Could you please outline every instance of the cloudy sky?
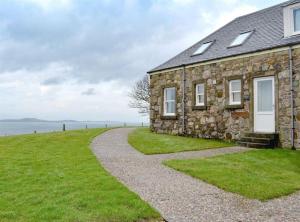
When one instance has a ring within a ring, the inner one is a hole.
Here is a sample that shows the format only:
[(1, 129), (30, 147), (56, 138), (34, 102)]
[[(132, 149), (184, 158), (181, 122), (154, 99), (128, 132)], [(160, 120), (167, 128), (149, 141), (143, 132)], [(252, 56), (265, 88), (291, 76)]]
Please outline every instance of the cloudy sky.
[(261, 1), (257, 0), (85, 0), (0, 0), (0, 119), (9, 118), (35, 117), (45, 119), (107, 120), (138, 121), (145, 120), (137, 112), (128, 107), (128, 92), (135, 81), (141, 78), (149, 70), (170, 58), (236, 17), (283, 1), (277, 0)]

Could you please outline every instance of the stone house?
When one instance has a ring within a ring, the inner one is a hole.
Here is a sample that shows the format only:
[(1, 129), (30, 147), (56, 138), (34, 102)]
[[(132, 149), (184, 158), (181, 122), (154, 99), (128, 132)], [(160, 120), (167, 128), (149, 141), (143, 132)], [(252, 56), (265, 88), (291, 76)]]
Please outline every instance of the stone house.
[(151, 92), (150, 107), (151, 130), (157, 132), (184, 135), (205, 138), (215, 138), (233, 140), (238, 140), (244, 145), (257, 147), (264, 146), (300, 147), (300, 1), (289, 1), (237, 18), (181, 53), (159, 66), (149, 71)]

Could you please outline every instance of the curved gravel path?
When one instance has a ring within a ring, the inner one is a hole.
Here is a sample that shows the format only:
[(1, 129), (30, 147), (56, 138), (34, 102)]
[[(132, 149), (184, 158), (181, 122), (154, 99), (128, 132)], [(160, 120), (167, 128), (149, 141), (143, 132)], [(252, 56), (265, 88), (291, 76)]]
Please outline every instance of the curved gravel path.
[(175, 159), (207, 157), (225, 153), (230, 153), (247, 151), (247, 148), (238, 147), (218, 149), (214, 149), (192, 152), (158, 155), (144, 155), (132, 148), (127, 142), (128, 134), (134, 129), (121, 128), (123, 129), (113, 129), (99, 136), (93, 141), (92, 146), (93, 151), (103, 166), (113, 175), (133, 191), (139, 194), (141, 198), (148, 202), (161, 213), (164, 218), (170, 222), (174, 222), (227, 221), (300, 221), (300, 192), (290, 196), (277, 199), (266, 202), (262, 202), (255, 200), (250, 200), (236, 194), (226, 192), (216, 187), (161, 165), (161, 161), (168, 159)]

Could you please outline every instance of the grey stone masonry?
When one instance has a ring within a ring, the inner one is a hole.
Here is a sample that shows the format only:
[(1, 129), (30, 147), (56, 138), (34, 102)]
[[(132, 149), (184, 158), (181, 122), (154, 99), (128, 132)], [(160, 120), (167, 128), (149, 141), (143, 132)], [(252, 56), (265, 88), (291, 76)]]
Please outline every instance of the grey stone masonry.
[[(183, 68), (176, 69), (154, 73), (150, 77), (151, 96), (150, 107), (151, 130), (159, 133), (180, 134), (184, 133), (189, 136), (205, 138), (215, 138), (232, 140), (236, 140), (240, 139), (241, 135), (246, 132), (253, 132), (254, 128), (253, 93), (253, 78), (258, 77), (275, 76), (275, 109), (276, 117), (275, 119), (276, 131), (279, 135), (280, 142), (280, 146), (285, 147), (291, 147), (291, 99), (288, 49), (280, 50), (254, 54), (248, 57), (240, 57), (201, 64), (191, 66), (187, 66), (185, 70), (186, 76), (185, 103), (184, 101), (185, 113), (185, 128), (182, 120), (183, 116), (182, 95)], [(295, 112), (295, 143), (296, 147), (300, 148), (300, 49), (297, 48), (293, 50), (293, 80)], [(163, 115), (163, 89), (169, 86), (176, 86), (176, 117), (168, 118)], [(242, 104), (238, 106), (228, 106), (228, 81), (233, 79), (242, 79)], [(206, 105), (198, 109), (194, 103), (194, 85), (200, 81), (205, 83), (206, 93)]]

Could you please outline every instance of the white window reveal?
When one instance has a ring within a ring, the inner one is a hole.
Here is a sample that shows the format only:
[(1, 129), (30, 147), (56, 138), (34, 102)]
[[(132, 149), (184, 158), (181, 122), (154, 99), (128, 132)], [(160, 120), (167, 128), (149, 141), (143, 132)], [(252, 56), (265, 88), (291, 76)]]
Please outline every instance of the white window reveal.
[(294, 31), (295, 33), (300, 32), (300, 8), (295, 9), (293, 10), (294, 24)]
[(209, 42), (208, 42), (201, 45), (193, 54), (193, 55), (197, 55), (202, 54), (212, 45), (213, 41)]
[(175, 116), (176, 114), (176, 91), (175, 87), (171, 87), (173, 88), (165, 88), (164, 91), (164, 115), (167, 116)]
[(204, 106), (205, 104), (205, 86), (202, 82), (202, 84), (197, 84), (195, 88), (196, 92), (195, 94), (196, 96), (196, 101), (195, 105), (198, 106)]
[(284, 36), (287, 37), (291, 37), (291, 36), (300, 34), (300, 3), (296, 3), (298, 4), (294, 4), (286, 6), (283, 10), (284, 18)]
[(250, 31), (248, 32), (242, 33), (236, 37), (232, 43), (231, 42), (230, 47), (238, 46), (243, 44), (250, 36), (252, 33), (252, 31)]
[(241, 103), (241, 80), (232, 80), (230, 81), (229, 82), (229, 104), (232, 105), (240, 105)]

